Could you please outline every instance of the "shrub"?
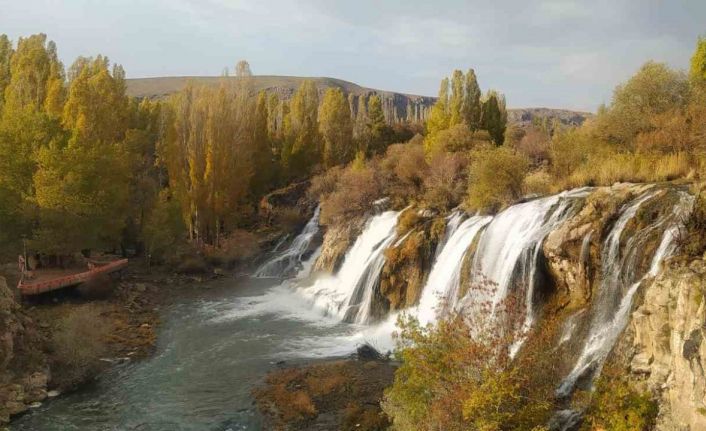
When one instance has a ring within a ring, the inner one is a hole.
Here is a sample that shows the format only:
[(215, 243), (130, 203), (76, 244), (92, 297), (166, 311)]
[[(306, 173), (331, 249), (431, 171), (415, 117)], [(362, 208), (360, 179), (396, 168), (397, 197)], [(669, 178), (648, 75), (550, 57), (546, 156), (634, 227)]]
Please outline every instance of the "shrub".
[(424, 200), (430, 207), (443, 211), (454, 207), (460, 204), (467, 189), (468, 158), (465, 154), (457, 153), (442, 153), (434, 155), (431, 159), (429, 171), (424, 180)]
[(149, 215), (143, 229), (143, 234), (147, 253), (153, 258), (158, 261), (163, 259), (175, 249), (175, 246), (184, 241), (186, 230), (183, 220), (179, 202), (171, 197), (169, 190), (166, 189), (161, 192), (153, 209)]
[(71, 310), (57, 322), (56, 327), (52, 335), (50, 345), (53, 355), (52, 382), (62, 389), (71, 389), (92, 378), (100, 371), (100, 357), (105, 354), (106, 350), (105, 338), (109, 331), (106, 321), (102, 318), (99, 309), (91, 303), (77, 307)]
[(310, 187), (307, 192), (309, 198), (314, 201), (318, 201), (324, 197), (334, 192), (337, 184), (343, 172), (344, 168), (340, 166), (335, 166), (312, 178)]
[(468, 205), (473, 209), (483, 211), (496, 211), (522, 196), (522, 186), (523, 180), (528, 170), (528, 160), (523, 156), (518, 154), (506, 147), (491, 147), (487, 146), (472, 152), (471, 156)]
[(402, 317), (398, 323), (400, 330), (396, 355), (402, 362), (395, 375), (394, 383), (386, 392), (382, 405), (385, 412), (390, 418), (396, 431), (408, 431), (424, 429), (454, 430), (531, 430), (546, 422), (551, 412), (553, 387), (546, 373), (551, 370), (547, 346), (527, 347), (515, 360), (509, 357), (508, 348), (518, 334), (512, 322), (519, 319), (517, 306), (501, 306), (498, 310), (508, 325), (499, 324), (499, 319), (489, 318), (489, 307), (479, 306), (488, 313), (470, 313), (476, 317), (450, 316), (441, 320), (434, 326), (421, 327), (415, 319)]
[(342, 173), (336, 185), (335, 190), (322, 198), (320, 220), (322, 224), (326, 225), (340, 220), (344, 220), (364, 213), (370, 209), (373, 202), (382, 197), (383, 193), (377, 171), (368, 164), (363, 163), (355, 164), (351, 166), (347, 167)]
[(633, 387), (617, 369), (611, 368), (606, 368), (596, 384), (596, 388), (586, 413), (584, 424), (582, 430), (603, 429), (614, 431), (647, 431), (653, 429), (658, 411), (658, 406), (649, 393), (641, 393), (637, 391)]
[(544, 170), (538, 170), (527, 175), (523, 181), (523, 189), (525, 194), (533, 194), (544, 195), (552, 193), (553, 181), (549, 173)]
[(549, 158), (551, 138), (547, 132), (533, 126), (529, 128), (521, 139), (514, 146), (517, 152), (524, 155), (536, 165), (540, 164)]
[(388, 147), (385, 157), (380, 162), (380, 167), (386, 194), (394, 200), (407, 201), (420, 195), (422, 190), (424, 178), (426, 177), (428, 169), (424, 154), (423, 148), (417, 145), (403, 144), (395, 144)]

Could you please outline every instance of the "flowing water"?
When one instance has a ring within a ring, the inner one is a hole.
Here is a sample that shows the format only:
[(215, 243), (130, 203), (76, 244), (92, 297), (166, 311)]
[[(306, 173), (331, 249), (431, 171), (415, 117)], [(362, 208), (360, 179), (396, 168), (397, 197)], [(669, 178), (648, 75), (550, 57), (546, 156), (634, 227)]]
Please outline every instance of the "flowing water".
[[(281, 361), (294, 362), (314, 357), (329, 357), (350, 354), (360, 342), (369, 342), (382, 350), (391, 349), (397, 314), (372, 324), (371, 310), (385, 259), (384, 249), (405, 239), (397, 237), (396, 226), (400, 212), (388, 211), (372, 216), (344, 257), (341, 268), (333, 275), (309, 274), (321, 248), (310, 252), (318, 230), (318, 211), (289, 247), (258, 269), (256, 278), (217, 280), (197, 300), (187, 298), (165, 310), (156, 354), (147, 360), (121, 363), (102, 376), (92, 387), (51, 400), (13, 423), (12, 431), (39, 430), (55, 431), (76, 430), (185, 430), (257, 430), (263, 427), (252, 403), (251, 389)], [(512, 206), (494, 217), (471, 216), (456, 211), (448, 217), (445, 236), (437, 248), (434, 261), (417, 306), (407, 311), (426, 323), (433, 323), (440, 312), (465, 306), (470, 301), (487, 300), (497, 305), (512, 292), (520, 293), (526, 303), (524, 327), (534, 324), (541, 247), (546, 237), (579, 210), (590, 189), (580, 189)], [(624, 231), (643, 204), (658, 195), (659, 190), (651, 190), (626, 205), (602, 244), (602, 285), (590, 314), (589, 335), (575, 366), (558, 391), (567, 395), (584, 375), (595, 375), (627, 322), (634, 295), (642, 280), (657, 273), (662, 260), (674, 252), (679, 221), (690, 209), (694, 198), (680, 191), (673, 210), (625, 239)], [(473, 271), (469, 276), (476, 282), (487, 279), (497, 287), (487, 298), (476, 298), (472, 292), (459, 299), (462, 264), (468, 258)], [(656, 237), (660, 242), (644, 275), (637, 272), (645, 243)], [(571, 340), (577, 321), (584, 314), (578, 314), (566, 323), (560, 342)], [(583, 238), (580, 263), (587, 262), (592, 233)], [(292, 277), (283, 283), (273, 277)], [(474, 243), (473, 256), (466, 256)], [(568, 410), (564, 416), (571, 418), (574, 413)]]
[[(601, 265), (603, 274), (598, 295), (592, 307), (593, 311), (588, 338), (574, 368), (562, 382), (557, 392), (561, 396), (569, 395), (580, 378), (587, 378), (590, 383), (599, 372), (610, 351), (627, 324), (634, 294), (645, 279), (657, 275), (662, 261), (675, 251), (679, 226), (683, 219), (691, 210), (693, 203), (693, 197), (684, 192), (679, 192), (678, 200), (672, 211), (665, 214), (645, 228), (635, 233), (629, 238), (622, 238), (627, 225), (636, 215), (641, 206), (659, 194), (659, 190), (652, 190), (644, 193), (632, 202), (626, 204), (602, 246)], [(660, 235), (660, 242), (651, 259), (648, 271), (640, 276), (636, 269), (645, 243), (652, 235)], [(625, 243), (621, 254), (621, 239)]]
[(548, 234), (576, 212), (581, 201), (590, 193), (590, 189), (578, 189), (512, 206), (499, 214), (493, 219), (482, 234), (474, 259), (472, 276), (476, 285), (490, 284), (490, 297), (483, 297), (478, 290), (470, 291), (466, 302), (477, 303), (481, 301), (489, 301), (494, 308), (505, 299), (514, 287), (524, 293), (524, 300), (526, 309), (524, 327), (530, 327), (535, 320), (534, 306), (539, 262), (538, 258), (544, 240)]
[[(312, 242), (319, 231), (319, 220), (320, 208), (318, 205), (312, 217), (305, 226), (300, 234), (296, 236), (289, 247), (266, 262), (256, 270), (255, 277), (264, 278), (284, 278), (292, 276), (302, 269), (303, 263), (310, 249)], [(275, 253), (282, 244), (282, 241), (275, 248)]]
[(295, 362), (303, 358), (336, 356), (352, 352), (356, 344), (351, 336), (354, 328), (335, 319), (327, 319), (311, 308), (309, 303), (285, 286), (275, 285), (273, 280), (243, 279), (211, 282), (198, 300), (186, 298), (164, 311), (155, 355), (145, 360), (123, 363), (108, 371), (91, 387), (50, 400), (14, 422), (10, 429), (14, 431), (211, 431), (262, 430), (262, 425), (253, 405), (250, 393), (266, 372), (276, 368), (279, 361)]
[(442, 244), (436, 260), (431, 270), (416, 311), (417, 317), (422, 325), (434, 322), (442, 306), (452, 310), (457, 304), (459, 291), (461, 270), (465, 256), (470, 246), (482, 228), (490, 222), (491, 217), (473, 216), (460, 223), (458, 212), (453, 214), (448, 220), (447, 225), (446, 239)]
[(328, 276), (322, 275), (309, 284), (304, 283), (297, 289), (300, 293), (328, 315), (337, 317), (348, 322), (365, 323), (369, 320), (374, 291), (379, 280), (379, 276), (385, 261), (384, 250), (396, 239), (396, 228), (399, 212), (387, 211), (373, 217), (367, 222), (361, 234), (356, 240), (345, 256), (340, 270), (334, 275)]

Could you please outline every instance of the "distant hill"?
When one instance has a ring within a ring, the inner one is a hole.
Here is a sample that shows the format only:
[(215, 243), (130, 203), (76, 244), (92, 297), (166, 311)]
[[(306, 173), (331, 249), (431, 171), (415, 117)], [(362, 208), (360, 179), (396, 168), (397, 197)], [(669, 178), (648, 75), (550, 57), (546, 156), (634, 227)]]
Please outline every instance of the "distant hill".
[[(283, 99), (288, 100), (305, 79), (314, 80), (321, 95), (327, 89), (332, 87), (341, 89), (345, 94), (353, 96), (354, 107), (358, 97), (378, 94), (383, 102), (383, 108), (388, 121), (393, 122), (407, 120), (425, 120), (436, 98), (432, 97), (400, 93), (363, 87), (354, 83), (340, 79), (325, 77), (315, 77), (311, 78), (287, 76), (252, 76), (253, 89), (257, 92), (262, 90), (277, 94)], [(127, 94), (139, 98), (162, 99), (184, 88), (190, 80), (198, 84), (217, 85), (223, 77), (185, 76), (187, 77), (163, 77), (127, 79)], [(532, 118), (539, 117), (557, 118), (563, 123), (569, 125), (579, 125), (593, 114), (589, 113), (547, 108), (508, 109), (508, 116), (509, 122), (526, 126), (532, 123)]]

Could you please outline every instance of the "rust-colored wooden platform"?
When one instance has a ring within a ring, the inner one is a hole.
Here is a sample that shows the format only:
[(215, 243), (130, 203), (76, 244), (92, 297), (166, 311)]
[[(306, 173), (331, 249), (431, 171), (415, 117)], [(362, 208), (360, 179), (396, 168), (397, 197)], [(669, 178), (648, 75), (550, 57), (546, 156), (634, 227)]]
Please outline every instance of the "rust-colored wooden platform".
[(27, 279), (23, 278), (18, 285), (18, 289), (22, 295), (35, 295), (83, 283), (100, 274), (108, 274), (119, 270), (127, 266), (129, 259), (122, 259), (103, 264), (99, 264), (86, 271), (81, 272), (62, 270), (46, 270), (38, 271), (32, 279)]

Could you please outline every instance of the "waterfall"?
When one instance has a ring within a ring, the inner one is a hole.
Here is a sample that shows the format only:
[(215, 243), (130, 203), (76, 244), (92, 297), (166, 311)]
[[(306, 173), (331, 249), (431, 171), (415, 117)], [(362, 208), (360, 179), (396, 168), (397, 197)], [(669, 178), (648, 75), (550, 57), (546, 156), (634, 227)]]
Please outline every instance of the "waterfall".
[[(303, 260), (310, 249), (311, 244), (319, 229), (319, 222), (320, 206), (317, 206), (312, 217), (307, 223), (300, 234), (296, 236), (289, 247), (266, 262), (256, 270), (254, 276), (260, 278), (283, 278), (293, 276), (302, 269), (304, 264)], [(274, 247), (276, 251), (281, 245), (281, 243)]]
[(308, 285), (301, 286), (297, 289), (302, 295), (308, 298), (318, 307), (322, 309), (329, 315), (335, 315), (346, 321), (363, 324), (370, 319), (371, 310), (374, 294), (385, 259), (384, 251), (396, 239), (396, 228), (399, 212), (387, 211), (371, 218), (366, 224), (362, 232), (348, 251), (345, 256), (340, 270), (334, 276), (321, 276)]
[[(671, 212), (663, 215), (649, 226), (637, 232), (627, 240), (621, 257), (620, 244), (624, 229), (630, 220), (634, 218), (641, 205), (653, 198), (659, 192), (650, 190), (624, 206), (618, 219), (612, 228), (603, 245), (601, 257), (603, 272), (600, 289), (593, 310), (588, 337), (580, 356), (571, 372), (561, 383), (557, 391), (559, 396), (568, 396), (580, 378), (587, 376), (591, 380), (600, 373), (603, 364), (613, 346), (627, 324), (634, 295), (644, 280), (657, 275), (662, 261), (667, 257), (673, 254), (676, 248), (676, 239), (682, 218), (690, 212), (694, 198), (683, 191), (678, 193), (678, 201)], [(652, 236), (658, 233), (662, 230), (660, 243), (652, 258), (649, 270), (641, 278), (635, 273), (645, 242)]]
[(512, 206), (500, 213), (492, 220), (482, 234), (473, 262), (472, 279), (475, 284), (491, 283), (494, 290), (488, 298), (480, 292), (469, 292), (465, 299), (466, 305), (473, 305), (487, 300), (494, 308), (506, 298), (515, 283), (524, 290), (526, 312), (524, 325), (527, 329), (533, 323), (535, 318), (533, 305), (535, 292), (539, 255), (546, 236), (577, 211), (577, 204), (590, 193), (590, 189), (582, 188)]
[(491, 217), (473, 216), (462, 222), (462, 213), (458, 212), (451, 215), (447, 220), (447, 225), (444, 242), (442, 244), (423, 290), (417, 310), (417, 317), (422, 325), (436, 321), (436, 314), (440, 305), (453, 309), (455, 307), (458, 296), (460, 281), (460, 274), (464, 259), (468, 249), (481, 229), (490, 222)]

